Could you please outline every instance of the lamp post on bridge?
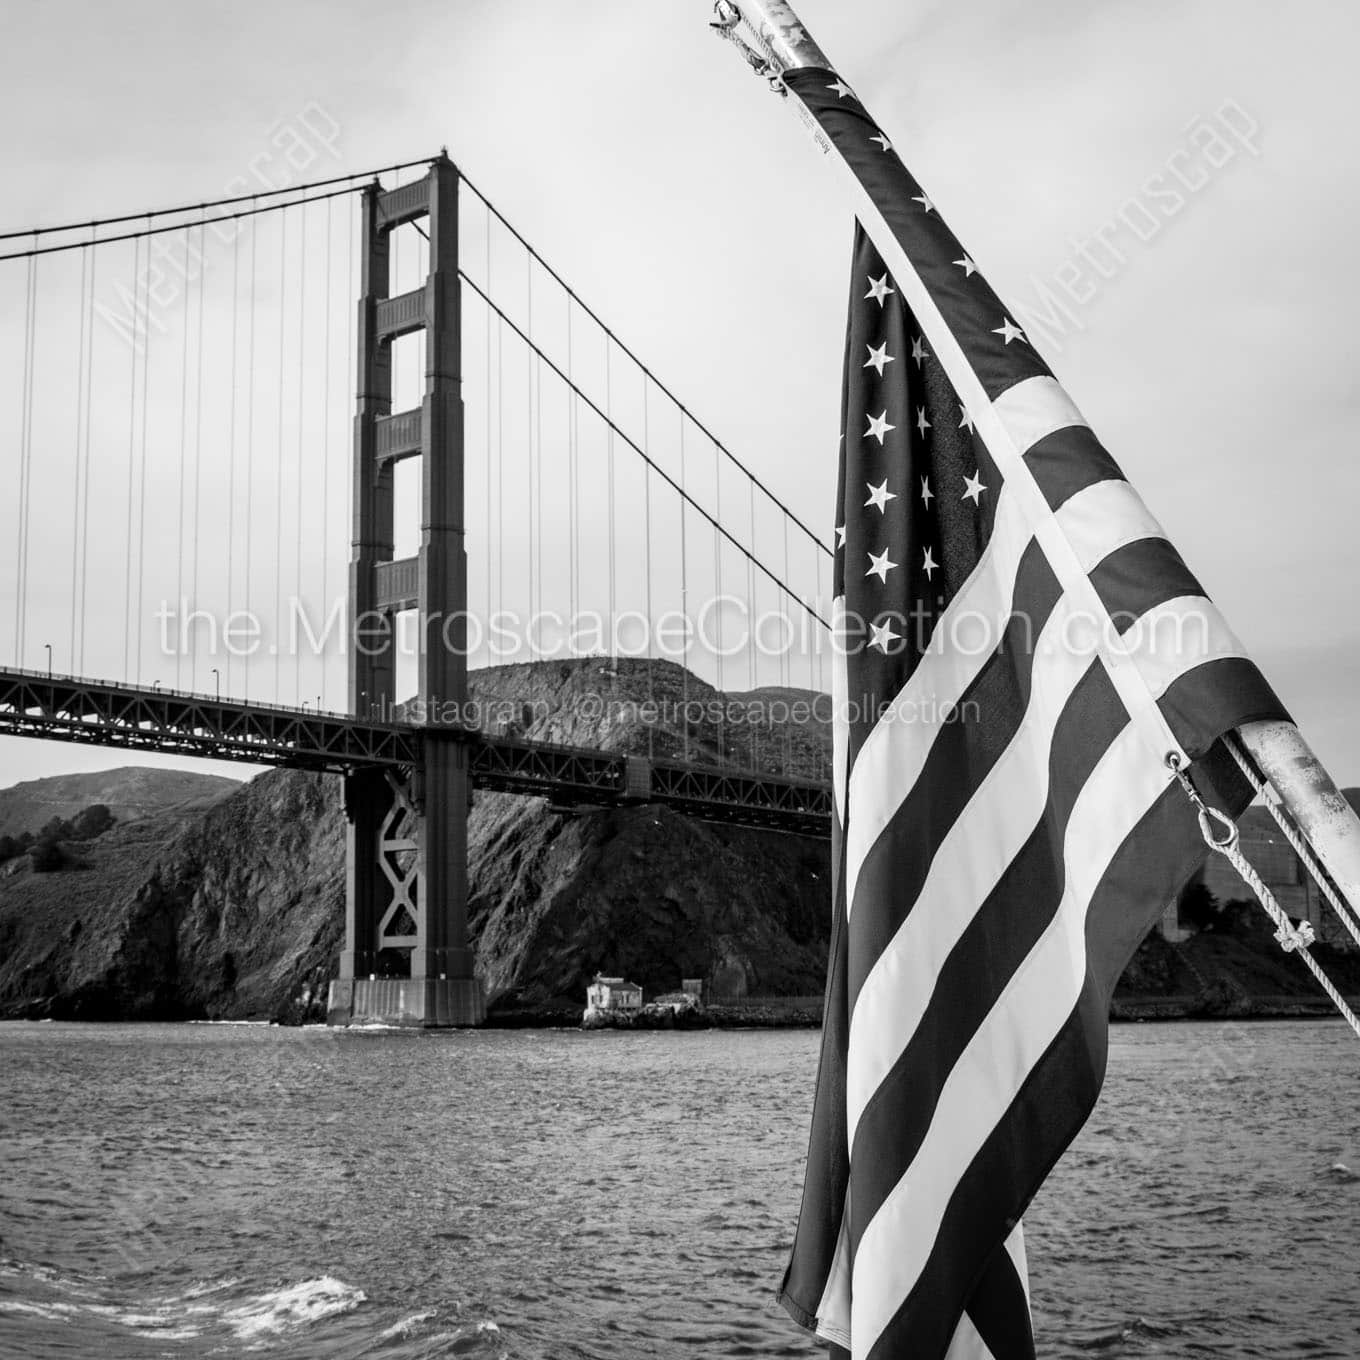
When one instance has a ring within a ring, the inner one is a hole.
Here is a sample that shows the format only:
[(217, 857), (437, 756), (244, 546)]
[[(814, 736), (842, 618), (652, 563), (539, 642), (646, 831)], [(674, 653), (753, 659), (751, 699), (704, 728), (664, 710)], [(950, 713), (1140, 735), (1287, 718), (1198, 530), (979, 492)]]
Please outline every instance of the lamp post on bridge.
[(44, 643), (47, 655), (47, 676), (50, 682), (53, 677), (52, 648), (50, 643)]
[(219, 702), (221, 698), (220, 681), (220, 672), (218, 668), (212, 668), (212, 673), (214, 677), (216, 697)]

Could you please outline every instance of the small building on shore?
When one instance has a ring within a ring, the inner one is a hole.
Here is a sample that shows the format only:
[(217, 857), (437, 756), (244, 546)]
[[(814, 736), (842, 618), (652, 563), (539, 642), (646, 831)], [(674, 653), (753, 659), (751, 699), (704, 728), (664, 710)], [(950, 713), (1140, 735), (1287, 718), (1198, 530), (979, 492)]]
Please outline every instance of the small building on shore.
[(633, 1015), (642, 1009), (642, 987), (621, 977), (609, 977), (597, 974), (587, 991), (587, 1010), (614, 1012), (625, 1015)]

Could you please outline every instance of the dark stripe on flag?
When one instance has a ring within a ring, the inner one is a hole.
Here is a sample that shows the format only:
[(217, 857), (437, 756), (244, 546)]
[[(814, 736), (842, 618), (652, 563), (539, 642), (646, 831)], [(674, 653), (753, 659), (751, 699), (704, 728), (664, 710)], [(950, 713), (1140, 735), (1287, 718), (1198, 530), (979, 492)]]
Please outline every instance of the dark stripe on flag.
[(889, 228), (916, 267), (992, 401), (1018, 381), (1050, 372), (1026, 339), (1007, 342), (997, 332), (1005, 319), (1016, 320), (977, 271), (968, 274), (951, 262), (965, 256), (965, 251), (925, 193), (894, 151), (886, 153), (871, 138), (879, 130), (854, 97), (840, 99), (829, 87), (830, 73), (812, 69), (785, 72), (784, 81), (822, 126), (862, 186), (880, 210)]
[(1033, 445), (1024, 455), (1024, 459), (1042, 490), (1051, 509), (1056, 510), (1076, 493), (1101, 481), (1124, 480), (1123, 473), (1088, 426), (1069, 426), (1048, 435)]
[(849, 1013), (846, 1002), (846, 927), (844, 903), (844, 839), (833, 811), (833, 915), (819, 1065), (801, 1208), (792, 1254), (778, 1294), (779, 1301), (800, 1325), (815, 1330), (817, 1313), (836, 1250), (848, 1182), (848, 1154), (845, 1118), (845, 1087)]
[(1026, 1290), (1010, 1254), (1003, 1246), (993, 1253), (976, 1288), (969, 1298), (966, 1311), (994, 1360), (1034, 1360), (1034, 1341)]
[(1098, 1094), (1105, 1067), (1105, 1015), (1090, 988), (1034, 1069), (1004, 1118), (992, 1130), (950, 1200), (935, 1246), (920, 1279), (870, 1351), (870, 1360), (901, 1360), (902, 1356), (944, 1357), (963, 1310), (963, 1304), (980, 1282), (975, 1243), (1004, 1241), (1064, 1148), (1086, 1120)]
[(1205, 592), (1175, 549), (1165, 538), (1147, 537), (1127, 544), (1110, 553), (1090, 573), (1090, 578), (1102, 603), (1119, 633), (1125, 633), (1148, 611), (1170, 600), (1187, 596), (1204, 596)]
[(858, 880), (857, 898), (867, 892), (875, 907), (857, 920), (849, 958), (849, 1007), (852, 1012), (865, 977), (901, 925), (920, 890), (939, 846), (1017, 731), (1029, 701), (1034, 658), (1033, 644), (1061, 595), (1061, 587), (1036, 541), (1031, 543), (1020, 560), (1012, 613), (999, 648), (990, 656), (962, 698), (951, 719), (940, 723), (922, 772), (867, 855)]
[[(975, 1285), (956, 1264), (970, 1260), (970, 1243), (1003, 1239), (1025, 1211), (1058, 1157), (1085, 1122), (1099, 1094), (1107, 1059), (1109, 998), (1127, 960), (1103, 943), (1088, 959), (1086, 980), (1078, 1003), (961, 1180), (948, 1207), (926, 1269), (871, 1353), (878, 1360), (910, 1353), (943, 1355), (958, 1319), (950, 1300), (967, 1297)], [(1208, 852), (1183, 793), (1173, 785), (1154, 802), (1112, 857), (1093, 895), (1086, 922), (1088, 946), (1118, 922), (1123, 941), (1143, 939), (1161, 911), (1200, 866)], [(929, 1348), (933, 1338), (940, 1338), (938, 1351)]]
[[(1093, 662), (1074, 690), (1055, 728), (1049, 761), (1049, 803), (1019, 853), (1012, 860), (940, 969), (936, 988), (915, 1033), (864, 1109), (850, 1154), (855, 1170), (852, 1204), (852, 1246), (857, 1249), (862, 1233), (914, 1160), (929, 1129), (945, 1082), (1000, 994), (1054, 918), (1066, 888), (1066, 868), (1061, 851), (1071, 809), (1095, 766), (1129, 719), (1103, 665)], [(880, 873), (894, 867), (889, 857), (878, 865)], [(866, 890), (886, 891), (881, 880)]]
[(1238, 723), (1278, 719), (1285, 710), (1269, 684), (1254, 663), (1243, 658), (1224, 658), (1205, 663), (1173, 683), (1159, 702), (1159, 707), (1181, 746), (1192, 760), (1198, 760), (1208, 752), (1220, 735), (1220, 724), (1214, 719), (1225, 701), (1240, 715)]

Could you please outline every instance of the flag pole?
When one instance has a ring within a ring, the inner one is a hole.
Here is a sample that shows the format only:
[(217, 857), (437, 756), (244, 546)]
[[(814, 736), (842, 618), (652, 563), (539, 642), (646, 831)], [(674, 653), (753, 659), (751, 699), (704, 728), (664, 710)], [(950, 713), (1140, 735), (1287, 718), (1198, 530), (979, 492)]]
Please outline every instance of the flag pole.
[[(1245, 724), (1235, 732), (1245, 750), (1278, 795), (1280, 803), (1293, 820), (1352, 909), (1360, 913), (1360, 819), (1293, 723), (1273, 720)], [(742, 47), (748, 61), (760, 74), (775, 79), (788, 69), (809, 68), (834, 71), (833, 65), (785, 0), (716, 0), (713, 28)], [(867, 211), (860, 195), (851, 193), (852, 206), (888, 266), (904, 252), (876, 211)], [(829, 140), (815, 134), (817, 145), (837, 162), (841, 160)], [(794, 100), (795, 109), (803, 116), (801, 101)]]

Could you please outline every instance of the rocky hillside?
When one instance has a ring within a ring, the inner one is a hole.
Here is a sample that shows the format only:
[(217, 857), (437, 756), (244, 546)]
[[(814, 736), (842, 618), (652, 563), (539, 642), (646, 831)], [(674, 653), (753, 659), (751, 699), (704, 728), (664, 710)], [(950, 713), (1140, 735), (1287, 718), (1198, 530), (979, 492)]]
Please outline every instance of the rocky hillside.
[[(0, 1015), (95, 1018), (262, 1017), (317, 1018), (343, 934), (344, 823), (338, 778), (275, 770), (222, 797), (121, 822), (97, 839), (66, 845), (62, 870), (40, 874), (23, 854), (0, 866)], [(541, 800), (481, 793), (470, 821), (471, 917), (479, 964), (494, 1013), (506, 1019), (579, 1015), (587, 980), (597, 971), (626, 973), (651, 996), (676, 989), (682, 977), (705, 977), (720, 996), (812, 998), (822, 990), (827, 942), (829, 855), (825, 842), (701, 823), (657, 807), (572, 813)], [(830, 737), (805, 694), (791, 690), (722, 696), (676, 667), (593, 660), (491, 669), (473, 677), (484, 726), (571, 744), (824, 776)], [(1297, 959), (1280, 954), (1255, 912), (1244, 907), (1179, 946), (1151, 936), (1127, 969), (1116, 996), (1116, 1012), (1128, 1015), (1294, 1013), (1318, 1003), (1314, 985)], [(1360, 994), (1360, 957), (1318, 950), (1345, 990)]]
[(240, 788), (240, 781), (196, 771), (137, 766), (58, 776), (22, 782), (0, 790), (0, 836), (36, 832), (54, 817), (68, 821), (84, 808), (98, 804), (106, 805), (120, 823), (155, 815), (173, 808), (206, 803)]
[[(299, 1011), (296, 998), (322, 995), (342, 939), (344, 830), (338, 779), (275, 770), (202, 810), (174, 810), (114, 829), (95, 841), (68, 848), (67, 869), (36, 874), (21, 856), (0, 881), (0, 1014), (103, 1018), (237, 1017), (315, 1013), (315, 1002)], [(479, 794), (470, 821), (471, 921), (489, 997), (494, 1003), (578, 1009), (587, 979), (601, 968), (627, 971), (651, 993), (675, 988), (683, 976), (706, 976), (724, 993), (807, 993), (819, 991), (825, 966), (828, 851), (824, 842), (698, 823), (659, 808), (574, 814), (552, 810), (544, 800)], [(765, 769), (821, 773), (828, 742), (823, 725), (810, 715), (752, 721), (751, 696), (734, 696), (730, 711), (721, 711), (716, 692), (675, 667), (593, 661), (498, 668), (478, 673), (473, 684), (489, 729), (516, 728), (545, 739), (677, 758), (755, 760)]]

